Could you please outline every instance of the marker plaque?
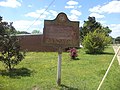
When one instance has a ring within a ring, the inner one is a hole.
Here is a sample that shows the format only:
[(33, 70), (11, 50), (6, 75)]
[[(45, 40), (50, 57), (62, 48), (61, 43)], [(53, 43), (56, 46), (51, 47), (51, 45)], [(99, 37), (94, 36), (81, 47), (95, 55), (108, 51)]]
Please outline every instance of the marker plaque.
[(44, 44), (45, 44), (49, 46), (55, 46), (60, 47), (58, 46), (63, 47), (79, 47), (79, 22), (77, 21), (71, 21), (68, 19), (66, 14), (64, 13), (59, 13), (55, 19), (53, 20), (45, 20), (44, 23), (43, 39)]

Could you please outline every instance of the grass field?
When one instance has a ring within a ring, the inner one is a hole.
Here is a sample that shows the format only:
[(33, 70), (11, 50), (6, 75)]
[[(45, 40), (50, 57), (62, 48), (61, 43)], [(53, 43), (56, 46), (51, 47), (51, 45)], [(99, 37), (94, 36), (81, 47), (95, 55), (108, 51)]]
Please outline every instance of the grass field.
[[(105, 73), (110, 62), (114, 55), (113, 49), (110, 45), (107, 49), (106, 47), (105, 53), (100, 55), (93, 55), (85, 54), (84, 50), (83, 49), (79, 49), (78, 51), (79, 57), (78, 55), (78, 60), (71, 60), (69, 56), (69, 53), (66, 52), (62, 54), (62, 84), (61, 86), (57, 86), (56, 83), (57, 63), (58, 54), (54, 52), (28, 52), (26, 58), (20, 64), (16, 66), (16, 70), (14, 72), (10, 73), (6, 72), (1, 62), (0, 63), (0, 90), (96, 90), (102, 78)], [(100, 90), (120, 90), (120, 67), (118, 64), (117, 58), (112, 66), (108, 75)]]

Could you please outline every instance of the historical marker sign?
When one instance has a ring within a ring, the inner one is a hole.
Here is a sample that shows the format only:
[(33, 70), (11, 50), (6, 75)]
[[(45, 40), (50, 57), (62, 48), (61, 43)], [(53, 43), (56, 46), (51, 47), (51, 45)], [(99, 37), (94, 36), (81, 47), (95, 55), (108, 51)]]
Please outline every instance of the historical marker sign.
[(59, 13), (55, 19), (53, 20), (45, 20), (44, 23), (43, 39), (43, 41), (46, 45), (51, 46), (58, 47), (58, 63), (57, 78), (57, 84), (60, 85), (61, 83), (61, 69), (62, 53), (62, 49), (66, 47), (79, 47), (79, 22), (77, 21), (71, 21), (68, 19), (66, 14), (64, 13)]
[(60, 47), (58, 46), (63, 47), (78, 47), (79, 45), (79, 22), (77, 21), (71, 21), (68, 19), (66, 14), (64, 13), (59, 13), (55, 19), (53, 20), (45, 20), (44, 23), (43, 39), (43, 42), (47, 45), (51, 46), (55, 46)]

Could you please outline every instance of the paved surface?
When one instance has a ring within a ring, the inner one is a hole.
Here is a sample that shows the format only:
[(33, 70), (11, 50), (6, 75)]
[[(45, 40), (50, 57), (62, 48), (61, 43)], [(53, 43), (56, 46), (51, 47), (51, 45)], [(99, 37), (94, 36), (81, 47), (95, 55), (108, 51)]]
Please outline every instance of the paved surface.
[[(120, 45), (113, 45), (114, 52), (117, 53), (117, 50)], [(120, 49), (117, 55), (117, 57), (119, 65), (120, 65)]]

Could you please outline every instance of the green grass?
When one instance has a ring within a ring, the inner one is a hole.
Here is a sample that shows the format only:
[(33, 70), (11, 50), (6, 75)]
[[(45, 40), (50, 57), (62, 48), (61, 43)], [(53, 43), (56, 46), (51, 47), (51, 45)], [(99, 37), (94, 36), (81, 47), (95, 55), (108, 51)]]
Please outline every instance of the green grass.
[[(0, 90), (36, 90), (34, 89), (41, 90), (96, 90), (104, 74), (108, 67), (110, 62), (113, 57), (114, 53), (112, 48), (111, 46), (107, 48), (106, 47), (105, 53), (100, 55), (95, 55), (85, 54), (84, 50), (83, 49), (79, 49), (78, 51), (79, 57), (78, 55), (79, 60), (71, 60), (69, 56), (69, 53), (63, 53), (62, 56), (62, 79), (61, 86), (57, 86), (56, 83), (57, 63), (58, 54), (54, 52), (28, 52), (26, 58), (20, 64), (16, 66), (16, 70), (13, 71), (15, 72), (10, 73), (6, 72), (1, 62), (0, 63)], [(118, 64), (117, 58), (112, 66), (108, 75), (100, 90), (119, 90), (120, 88), (120, 67)]]

